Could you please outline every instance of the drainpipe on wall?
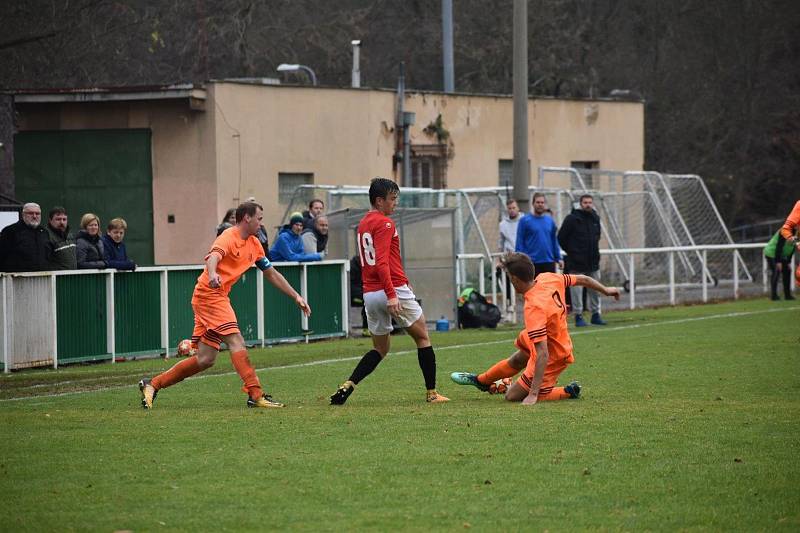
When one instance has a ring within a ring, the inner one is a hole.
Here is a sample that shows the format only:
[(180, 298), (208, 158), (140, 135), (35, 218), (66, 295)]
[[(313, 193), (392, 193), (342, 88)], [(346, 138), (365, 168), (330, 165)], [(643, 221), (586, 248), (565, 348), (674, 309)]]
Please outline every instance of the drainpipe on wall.
[(361, 86), (360, 77), (360, 53), (361, 40), (352, 40), (351, 42), (353, 53), (353, 62), (351, 84), (352, 88), (358, 88)]
[(393, 168), (397, 171), (397, 164), (403, 165), (400, 169), (400, 186), (405, 185), (404, 174), (403, 151), (404, 143), (403, 127), (404, 97), (405, 86), (404, 73), (404, 64), (402, 61), (399, 66), (399, 76), (398, 80), (396, 108), (397, 113), (395, 119), (395, 151)]

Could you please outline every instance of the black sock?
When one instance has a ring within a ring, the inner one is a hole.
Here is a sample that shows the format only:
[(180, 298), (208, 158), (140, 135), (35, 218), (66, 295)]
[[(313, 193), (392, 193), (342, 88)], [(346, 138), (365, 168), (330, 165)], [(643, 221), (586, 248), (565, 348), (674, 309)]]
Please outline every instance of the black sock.
[(349, 380), (356, 384), (357, 384), (375, 370), (375, 369), (381, 361), (382, 357), (378, 351), (373, 349), (364, 355), (355, 368)]
[(424, 348), (418, 348), (418, 359), (419, 365), (422, 371), (426, 386), (426, 389), (431, 390), (436, 388), (436, 366), (435, 355), (432, 345)]

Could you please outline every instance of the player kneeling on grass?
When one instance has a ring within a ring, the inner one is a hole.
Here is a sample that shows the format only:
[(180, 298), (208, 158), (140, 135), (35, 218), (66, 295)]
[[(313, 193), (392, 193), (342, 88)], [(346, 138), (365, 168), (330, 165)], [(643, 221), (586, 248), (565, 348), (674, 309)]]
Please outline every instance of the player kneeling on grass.
[(453, 372), (450, 378), (458, 384), (472, 385), (483, 391), (498, 393), (503, 391), (512, 376), (524, 369), (523, 373), (505, 392), (505, 400), (534, 405), (537, 401), (579, 398), (581, 387), (576, 381), (564, 387), (556, 387), (558, 377), (568, 365), (574, 362), (572, 343), (567, 328), (567, 312), (565, 304), (565, 289), (571, 286), (583, 286), (619, 300), (619, 289), (606, 287), (589, 276), (581, 275), (543, 273), (535, 278), (534, 265), (526, 254), (508, 253), (500, 261), (506, 271), (516, 292), (524, 297), (524, 309), (525, 327), (514, 342), (518, 349), (512, 356), (497, 363), (480, 375), (463, 372)]
[(283, 407), (284, 405), (263, 392), (260, 382), (249, 360), (244, 342), (229, 297), (231, 288), (241, 276), (255, 264), (271, 284), (294, 300), (295, 304), (308, 316), (311, 311), (307, 303), (275, 269), (264, 255), (264, 249), (256, 236), (261, 226), (263, 208), (258, 203), (246, 202), (238, 206), (235, 213), (236, 225), (225, 230), (217, 237), (205, 259), (206, 267), (197, 280), (192, 299), (195, 324), (191, 342), (197, 353), (151, 379), (142, 379), (139, 384), (144, 409), (151, 409), (158, 391), (175, 384), (213, 365), (219, 352), (221, 343), (225, 342), (229, 349), (233, 365), (244, 384), (242, 390), (248, 394), (247, 406), (259, 408)]
[(371, 373), (388, 353), (390, 348), (390, 334), (393, 329), (392, 318), (411, 335), (417, 346), (419, 363), (427, 389), (426, 401), (430, 403), (441, 403), (450, 401), (436, 391), (436, 369), (435, 354), (428, 335), (425, 318), (412, 290), (403, 269), (400, 253), (399, 238), (394, 222), (389, 216), (395, 211), (400, 189), (395, 182), (384, 178), (376, 178), (371, 181), (369, 195), (372, 208), (359, 223), (357, 235), (357, 244), (362, 270), (363, 300), (374, 349), (366, 353), (359, 362), (348, 380), (344, 382), (330, 398), (330, 405), (343, 405), (358, 383)]

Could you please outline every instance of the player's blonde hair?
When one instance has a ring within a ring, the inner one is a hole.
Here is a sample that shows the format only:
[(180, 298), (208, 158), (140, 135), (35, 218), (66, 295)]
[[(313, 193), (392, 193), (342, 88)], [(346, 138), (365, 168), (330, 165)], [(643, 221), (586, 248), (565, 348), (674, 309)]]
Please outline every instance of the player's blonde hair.
[(508, 273), (518, 278), (524, 282), (528, 282), (533, 281), (535, 274), (534, 266), (530, 258), (525, 253), (510, 252), (501, 257), (501, 264)]

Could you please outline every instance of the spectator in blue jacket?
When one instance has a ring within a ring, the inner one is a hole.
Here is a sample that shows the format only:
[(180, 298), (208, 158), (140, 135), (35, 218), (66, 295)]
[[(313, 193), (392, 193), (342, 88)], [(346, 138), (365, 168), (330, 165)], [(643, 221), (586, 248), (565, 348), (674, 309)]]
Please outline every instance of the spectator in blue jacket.
[(107, 224), (107, 233), (102, 237), (104, 258), (109, 268), (113, 268), (119, 270), (136, 270), (136, 264), (127, 257), (126, 246), (123, 241), (127, 228), (127, 224), (125, 220), (121, 218), (114, 218)]
[(321, 260), (321, 254), (317, 253), (305, 253), (301, 235), (303, 228), (303, 216), (299, 213), (293, 213), (290, 218), (289, 224), (284, 225), (279, 234), (269, 253), (269, 260), (274, 262), (287, 261), (308, 262)]
[(557, 237), (557, 227), (551, 216), (547, 214), (546, 197), (541, 193), (535, 193), (533, 197), (533, 213), (529, 213), (522, 217), (518, 225), (515, 247), (515, 251), (524, 253), (529, 256), (534, 265), (536, 277), (543, 272), (556, 272), (556, 264), (562, 265), (561, 260), (561, 252)]

